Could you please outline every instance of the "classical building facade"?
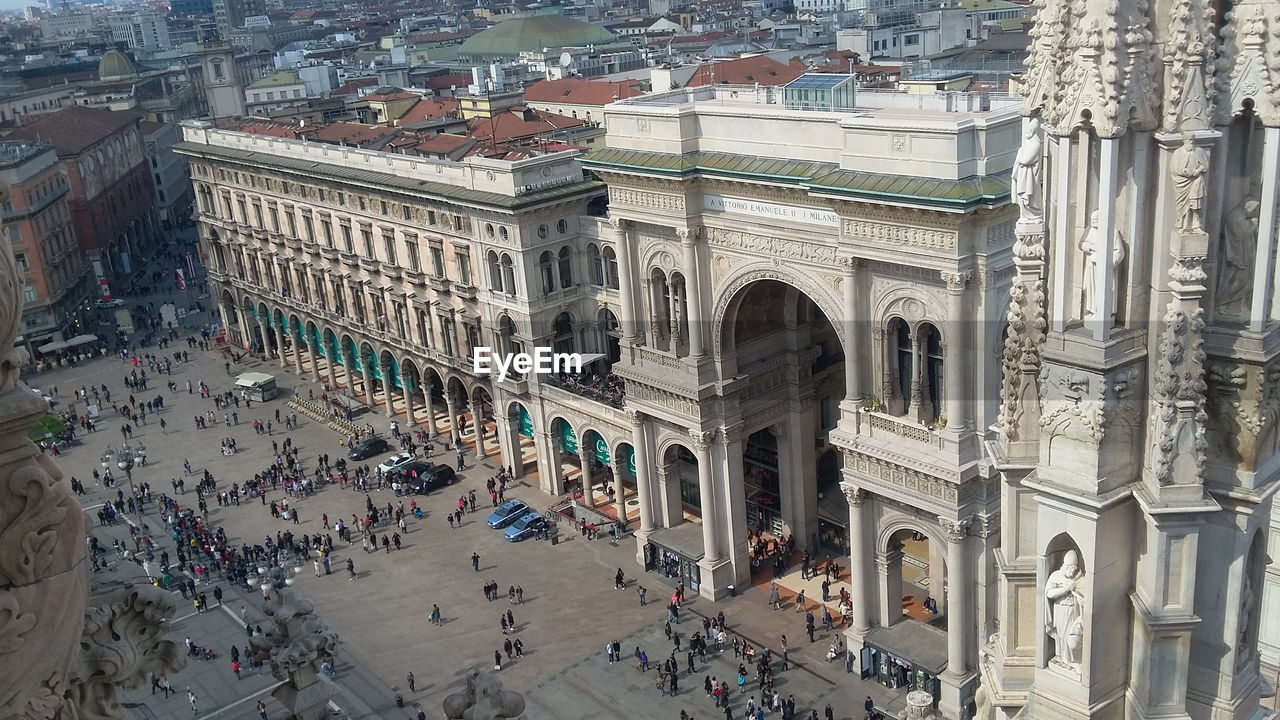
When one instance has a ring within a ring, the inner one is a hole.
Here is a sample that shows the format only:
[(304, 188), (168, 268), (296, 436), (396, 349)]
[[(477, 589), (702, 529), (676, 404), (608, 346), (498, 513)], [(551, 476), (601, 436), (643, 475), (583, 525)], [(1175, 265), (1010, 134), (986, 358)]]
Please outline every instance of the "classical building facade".
[(1039, 0), (1024, 88), (1022, 144), (1013, 174), (1019, 214), (998, 438), (987, 444), (989, 461), (1000, 475), (1001, 533), (996, 553), (999, 627), (983, 648), (979, 717), (1236, 719), (1274, 717), (1258, 700), (1274, 693), (1260, 673), (1259, 631), (1273, 635), (1263, 646), (1274, 654), (1280, 605), (1267, 537), (1280, 458), (1276, 451), (1280, 380), (1276, 241), (1277, 184), (1280, 179), (1280, 95), (1263, 59), (1280, 56), (1280, 24), (1269, 2)]
[[(648, 462), (637, 469), (655, 497), (637, 532), (643, 551), (678, 564), (686, 582), (711, 598), (748, 582), (753, 568), (747, 537), (752, 530), (789, 538), (818, 555), (848, 556), (853, 598), (849, 642), (864, 677), (929, 692), (952, 717), (975, 682), (978, 641), (995, 628), (997, 576), (989, 558), (998, 541), (999, 488), (982, 461), (983, 430), (996, 420), (999, 377), (996, 362), (1012, 262), (1014, 212), (1008, 204), (1009, 172), (1018, 139), (1017, 106), (1008, 98), (864, 91), (841, 101), (841, 77), (808, 75), (783, 88), (718, 86), (657, 93), (607, 107), (608, 147), (583, 161), (610, 185), (610, 232), (622, 269), (622, 353), (615, 372), (624, 377), (636, 444)], [(937, 616), (923, 623), (904, 614), (904, 600), (923, 592), (936, 604)]]

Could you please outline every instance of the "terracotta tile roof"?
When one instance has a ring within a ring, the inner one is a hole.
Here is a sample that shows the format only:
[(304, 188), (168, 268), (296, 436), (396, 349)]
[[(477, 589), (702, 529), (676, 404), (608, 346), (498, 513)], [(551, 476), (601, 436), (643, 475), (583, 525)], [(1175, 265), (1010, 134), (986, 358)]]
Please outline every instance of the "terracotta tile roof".
[(316, 10), (312, 9), (308, 9), (306, 10), (299, 10), (291, 14), (289, 19), (300, 21), (312, 19), (316, 15)]
[(347, 95), (356, 95), (361, 88), (369, 87), (378, 84), (377, 77), (370, 77), (368, 78), (357, 78), (346, 83), (333, 91), (332, 95), (336, 96)]
[(51, 113), (45, 113), (25, 116), (23, 126), (10, 135), (10, 139), (43, 139), (52, 143), (60, 156), (75, 155), (104, 139), (139, 121), (145, 114), (134, 110), (115, 111), (72, 105)]
[(525, 89), (524, 98), (527, 102), (557, 103), (596, 106), (603, 106), (615, 101), (644, 94), (638, 81), (625, 81), (615, 82), (574, 78), (541, 81)]
[(469, 143), (476, 142), (472, 138), (462, 135), (442, 133), (421, 141), (414, 146), (420, 152), (432, 154), (449, 154), (460, 149)]
[(491, 120), (487, 118), (473, 118), (468, 123), (468, 134), (472, 137), (485, 142), (496, 144), (503, 144), (514, 140), (532, 138), (544, 133), (575, 127), (585, 126), (586, 121), (557, 114), (531, 109), (520, 113), (510, 112), (500, 113)]
[(465, 88), (472, 80), (470, 73), (457, 73), (455, 74), (446, 74), (433, 76), (427, 79), (424, 84), (427, 89), (438, 90), (444, 90), (453, 87)]
[(368, 101), (381, 102), (387, 102), (399, 100), (418, 98), (417, 94), (402, 91), (397, 92), (381, 93), (375, 93), (364, 95), (361, 99)]
[(728, 84), (751, 85), (758, 83), (766, 86), (783, 85), (804, 74), (806, 68), (800, 63), (784, 64), (769, 57), (764, 55), (703, 64), (687, 82), (688, 87), (704, 86), (712, 83), (713, 79), (715, 84)]
[(228, 129), (240, 132), (289, 139), (298, 139), (300, 130), (306, 130), (295, 125), (263, 120), (247, 120), (234, 125)]
[(699, 35), (674, 36), (671, 40), (671, 44), (675, 46), (701, 47), (710, 46), (716, 41), (731, 35), (731, 33), (724, 31), (716, 31)]
[(375, 125), (363, 125), (355, 123), (341, 122), (336, 122), (321, 127), (314, 132), (308, 133), (307, 136), (315, 141), (364, 147), (370, 145), (379, 145), (400, 131), (396, 129)]
[(397, 121), (402, 126), (426, 121), (445, 116), (457, 111), (458, 101), (452, 98), (430, 98), (421, 100), (412, 107)]

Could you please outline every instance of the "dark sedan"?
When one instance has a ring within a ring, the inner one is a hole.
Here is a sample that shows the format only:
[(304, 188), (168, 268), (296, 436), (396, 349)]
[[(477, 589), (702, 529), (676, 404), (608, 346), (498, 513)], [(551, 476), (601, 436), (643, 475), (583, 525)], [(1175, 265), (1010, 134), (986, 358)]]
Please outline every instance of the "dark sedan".
[(400, 472), (401, 482), (407, 485), (413, 493), (424, 494), (457, 482), (458, 478), (453, 468), (444, 464), (435, 464), (416, 462), (405, 466)]
[(391, 449), (386, 440), (381, 438), (369, 439), (358, 444), (348, 453), (348, 457), (353, 460), (362, 460), (387, 452)]
[(549, 526), (548, 520), (541, 515), (533, 512), (526, 512), (517, 519), (505, 530), (504, 535), (508, 541), (517, 542), (535, 536), (542, 530)]

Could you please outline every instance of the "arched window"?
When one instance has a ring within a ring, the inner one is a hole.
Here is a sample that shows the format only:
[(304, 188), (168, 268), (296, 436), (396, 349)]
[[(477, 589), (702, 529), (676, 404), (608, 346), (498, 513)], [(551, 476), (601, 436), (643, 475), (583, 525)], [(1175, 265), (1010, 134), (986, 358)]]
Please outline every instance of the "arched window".
[(604, 286), (604, 272), (602, 262), (602, 258), (599, 247), (596, 244), (592, 243), (588, 245), (589, 261), (589, 267), (591, 274), (591, 284), (597, 286)]
[(554, 264), (554, 256), (548, 251), (541, 254), (539, 262), (543, 293), (548, 294), (554, 292), (556, 288), (553, 268)]
[(617, 258), (614, 248), (606, 246), (603, 252), (603, 270), (606, 286), (612, 289), (619, 289), (619, 278)]
[(503, 286), (506, 293), (514, 296), (517, 292), (512, 257), (508, 254), (504, 253), (501, 258), (501, 270), (503, 278)]
[(508, 316), (504, 315), (499, 322), (499, 333), (502, 349), (509, 354), (515, 354), (523, 352), (522, 344), (516, 338), (517, 334), (517, 330), (513, 320)]
[(572, 261), (572, 257), (570, 249), (567, 245), (559, 250), (558, 268), (560, 279), (560, 288), (567, 288), (573, 287)]
[(930, 423), (941, 417), (942, 401), (945, 392), (943, 367), (944, 363), (943, 351), (940, 334), (935, 326), (927, 324), (921, 326), (922, 344), (924, 352), (926, 389), (928, 406), (924, 409), (923, 422)]
[(488, 269), (490, 290), (498, 292), (502, 292), (504, 288), (501, 268), (497, 253), (491, 250), (487, 253), (487, 265)]
[(571, 318), (568, 313), (561, 313), (556, 316), (552, 326), (553, 346), (555, 352), (560, 353), (570, 353), (574, 352), (574, 331)]
[(894, 319), (894, 331), (891, 336), (895, 344), (897, 364), (896, 369), (896, 391), (901, 404), (898, 414), (904, 414), (910, 401), (912, 379), (914, 370), (912, 342), (910, 329), (906, 323), (900, 319)]

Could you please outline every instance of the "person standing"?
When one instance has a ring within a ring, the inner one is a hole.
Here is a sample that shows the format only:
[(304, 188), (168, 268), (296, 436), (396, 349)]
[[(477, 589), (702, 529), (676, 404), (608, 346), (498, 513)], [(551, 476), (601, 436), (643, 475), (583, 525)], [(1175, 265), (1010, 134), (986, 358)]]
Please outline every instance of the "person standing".
[(346, 568), (349, 574), (349, 581), (354, 581), (357, 577), (354, 568), (354, 563), (352, 559), (348, 558), (346, 562)]
[(268, 720), (268, 716), (266, 706), (262, 701), (258, 701), (255, 706), (255, 710), (256, 710), (261, 720)]
[(410, 692), (415, 692), (415, 677), (412, 671), (407, 673), (406, 680), (407, 686)]
[(495, 650), (494, 655), (494, 670), (496, 671), (501, 670), (502, 660), (501, 650)]
[(476, 553), (474, 551), (471, 557), (471, 563), (473, 567), (473, 571), (478, 572), (479, 570), (479, 564), (480, 556)]
[(771, 581), (770, 586), (770, 590), (768, 602), (771, 607), (775, 610), (779, 609), (781, 605), (779, 589), (776, 582)]

